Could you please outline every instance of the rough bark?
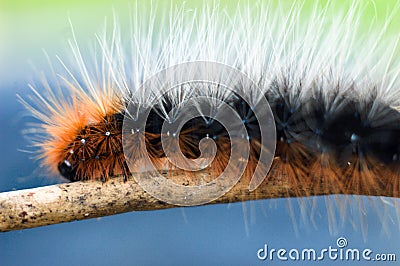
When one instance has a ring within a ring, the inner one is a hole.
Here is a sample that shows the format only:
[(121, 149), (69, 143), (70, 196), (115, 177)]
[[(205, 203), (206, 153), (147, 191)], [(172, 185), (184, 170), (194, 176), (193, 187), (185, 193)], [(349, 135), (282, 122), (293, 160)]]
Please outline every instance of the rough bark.
[[(151, 196), (138, 185), (132, 177), (125, 183), (122, 177), (115, 177), (104, 183), (97, 180), (61, 184), (30, 189), (0, 193), (0, 232), (30, 228), (98, 217), (133, 211), (154, 210), (176, 207), (161, 201)], [(234, 202), (270, 198), (331, 194), (325, 187), (319, 191), (308, 189), (299, 190), (283, 178), (274, 177), (266, 179), (256, 190), (249, 192), (248, 187), (249, 182), (242, 179), (228, 192), (209, 204)], [(181, 177), (185, 179), (183, 172)]]

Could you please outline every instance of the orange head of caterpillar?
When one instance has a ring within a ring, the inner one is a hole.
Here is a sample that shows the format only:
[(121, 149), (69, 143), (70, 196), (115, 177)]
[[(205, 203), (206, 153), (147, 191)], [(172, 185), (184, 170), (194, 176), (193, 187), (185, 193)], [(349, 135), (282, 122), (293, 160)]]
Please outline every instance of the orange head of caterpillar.
[(86, 125), (78, 131), (73, 141), (69, 143), (63, 151), (61, 159), (57, 166), (60, 174), (72, 181), (99, 178), (106, 180), (111, 176), (123, 174), (127, 177), (127, 173), (122, 147), (122, 139), (121, 132), (124, 115), (121, 112), (116, 114), (108, 115), (98, 122)]
[(71, 102), (59, 95), (53, 94), (46, 99), (42, 97), (37, 98), (36, 108), (22, 100), (23, 104), (42, 122), (40, 128), (44, 135), (42, 139), (35, 141), (34, 145), (39, 149), (39, 159), (43, 159), (42, 164), (48, 168), (54, 173), (58, 172), (72, 181), (99, 178), (107, 179), (111, 175), (122, 174), (126, 172), (122, 160), (123, 156), (121, 140), (121, 131), (123, 119), (122, 109), (123, 103), (111, 90), (95, 99), (87, 96), (83, 91), (76, 90)]

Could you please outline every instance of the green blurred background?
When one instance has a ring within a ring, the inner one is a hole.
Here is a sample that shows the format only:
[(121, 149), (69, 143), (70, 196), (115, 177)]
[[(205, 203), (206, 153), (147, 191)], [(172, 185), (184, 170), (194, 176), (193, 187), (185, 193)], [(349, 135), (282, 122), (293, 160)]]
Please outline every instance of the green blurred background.
[[(68, 20), (70, 18), (74, 26), (79, 43), (84, 46), (86, 43), (93, 42), (95, 33), (99, 32), (103, 27), (105, 19), (112, 20), (114, 10), (121, 24), (128, 23), (130, 11), (133, 5), (132, 1), (122, 0), (85, 1), (71, 0), (56, 1), (46, 0), (37, 1), (23, 0), (0, 0), (0, 77), (3, 81), (10, 78), (26, 77), (31, 69), (28, 62), (32, 61), (38, 67), (44, 60), (42, 48), (50, 55), (62, 53), (66, 44), (66, 40), (72, 35)], [(398, 1), (394, 0), (379, 1), (359, 0), (365, 3), (365, 8), (361, 18), (362, 24), (366, 27), (372, 23), (376, 28), (380, 28), (386, 20), (387, 14), (393, 10)], [(164, 1), (154, 1), (141, 0), (137, 1), (139, 8), (147, 9), (154, 5), (163, 6), (157, 10), (166, 11), (170, 5)], [(223, 0), (219, 2), (221, 7), (229, 12), (233, 11), (241, 5), (249, 3), (250, 5), (255, 1), (235, 1)], [(173, 0), (172, 3), (178, 5), (185, 5), (187, 9), (199, 7), (205, 3), (212, 4), (214, 1)], [(328, 14), (335, 14), (335, 9), (342, 10), (350, 7), (351, 1), (347, 0), (333, 1), (334, 8)], [(390, 33), (400, 27), (400, 19), (395, 18), (389, 30)], [(289, 7), (293, 1), (278, 1), (274, 0), (271, 4)], [(304, 2), (304, 9), (309, 11), (316, 1), (305, 1)], [(317, 1), (324, 6), (328, 1)], [(398, 17), (400, 17), (400, 12), (397, 12)]]

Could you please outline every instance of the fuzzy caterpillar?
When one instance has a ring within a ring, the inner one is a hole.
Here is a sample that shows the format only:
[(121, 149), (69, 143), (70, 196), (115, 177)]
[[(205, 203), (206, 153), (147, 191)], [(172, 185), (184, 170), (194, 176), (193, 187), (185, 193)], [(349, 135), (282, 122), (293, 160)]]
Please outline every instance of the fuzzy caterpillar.
[[(263, 98), (268, 101), (275, 119), (277, 146), (269, 175), (285, 176), (298, 190), (298, 195), (304, 195), (302, 191), (329, 191), (335, 194), (361, 194), (399, 197), (399, 184), (400, 115), (398, 111), (399, 61), (396, 57), (397, 42), (383, 37), (387, 26), (381, 32), (362, 34), (357, 24), (362, 6), (353, 1), (348, 12), (330, 19), (326, 14), (332, 4), (320, 8), (316, 5), (306, 22), (297, 21), (301, 11), (296, 4), (286, 13), (275, 12), (273, 7), (260, 3), (255, 8), (238, 9), (233, 16), (223, 15), (216, 6), (204, 9), (200, 14), (177, 8), (161, 23), (159, 31), (155, 31), (156, 14), (151, 12), (147, 21), (138, 13), (132, 15), (133, 20), (127, 40), (115, 22), (112, 33), (97, 36), (98, 44), (92, 55), (84, 57), (75, 38), (70, 41), (72, 59), (70, 64), (59, 58), (62, 70), (53, 70), (60, 75), (52, 81), (44, 80), (45, 94), (39, 93), (35, 85), (31, 87), (35, 95), (30, 100), (20, 99), (42, 123), (38, 128), (44, 134), (38, 136), (34, 143), (45, 166), (71, 180), (99, 179), (106, 180), (113, 176), (122, 174), (127, 178), (132, 170), (127, 164), (123, 149), (123, 121), (131, 111), (126, 108), (132, 104), (139, 112), (160, 96), (156, 88), (144, 91), (139, 90), (143, 82), (165, 68), (184, 62), (203, 61), (219, 62), (240, 70), (253, 80), (261, 90), (260, 94), (251, 87), (241, 88), (249, 98), (249, 102), (233, 92), (214, 87), (183, 85), (168, 94), (164, 94), (151, 108), (146, 125), (144, 143), (131, 145), (130, 155), (139, 162), (146, 152), (159, 170), (174, 168), (165, 164), (166, 155), (161, 144), (161, 125), (168, 120), (168, 114), (193, 96), (210, 96), (230, 105), (244, 122), (250, 146), (248, 163), (243, 178), (250, 178), (259, 162), (260, 151), (266, 148), (261, 143), (259, 128), (263, 122), (257, 119), (251, 109)], [(200, 156), (199, 142), (205, 138), (214, 139), (217, 147), (216, 157), (211, 165), (211, 172), (218, 176), (225, 168), (231, 155), (227, 133), (220, 123), (209, 119), (207, 113), (184, 124), (179, 137), (179, 145), (186, 158), (195, 159)], [(213, 109), (218, 113), (218, 102)]]

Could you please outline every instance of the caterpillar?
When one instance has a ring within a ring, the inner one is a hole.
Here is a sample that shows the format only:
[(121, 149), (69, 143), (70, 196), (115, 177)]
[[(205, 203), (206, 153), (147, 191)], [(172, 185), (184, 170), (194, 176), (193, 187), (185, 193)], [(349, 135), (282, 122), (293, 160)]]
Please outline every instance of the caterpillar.
[[(60, 174), (71, 181), (98, 179), (105, 182), (114, 176), (123, 175), (126, 180), (132, 172), (153, 167), (159, 171), (170, 171), (180, 167), (190, 177), (194, 162), (211, 172), (214, 179), (225, 171), (234, 155), (242, 178), (252, 179), (259, 166), (266, 179), (273, 175), (288, 179), (297, 189), (297, 195), (304, 195), (304, 191), (328, 191), (334, 194), (357, 194), (399, 197), (400, 121), (398, 94), (400, 67), (398, 57), (398, 36), (387, 36), (393, 13), (389, 16), (381, 31), (371, 30), (365, 33), (359, 24), (360, 13), (365, 6), (353, 0), (348, 11), (328, 16), (332, 3), (322, 6), (316, 4), (305, 22), (298, 19), (302, 13), (301, 3), (294, 3), (288, 10), (259, 2), (252, 7), (238, 8), (232, 16), (220, 11), (217, 3), (210, 7), (206, 5), (200, 13), (177, 7), (161, 19), (153, 9), (144, 15), (135, 7), (129, 31), (126, 35), (115, 20), (110, 35), (106, 29), (102, 35), (96, 35), (97, 43), (91, 54), (84, 56), (74, 34), (69, 43), (72, 59), (68, 61), (57, 56), (59, 66), (51, 65), (51, 75), (43, 79), (41, 85), (30, 85), (33, 95), (19, 98), (39, 121), (33, 143), (38, 150), (38, 158), (54, 174)], [(185, 63), (202, 65), (202, 61), (225, 65), (237, 70), (254, 82), (250, 84), (233, 76), (229, 76), (236, 81), (230, 89), (218, 84), (198, 82), (180, 83), (164, 91), (158, 86), (142, 86), (160, 71)], [(218, 121), (224, 105), (243, 123), (232, 125), (234, 130), (228, 130), (222, 121)], [(185, 117), (188, 101), (190, 113), (195, 115), (180, 124), (179, 133), (162, 129), (164, 125), (173, 124)], [(276, 146), (262, 140), (262, 128), (267, 124), (271, 130), (268, 137), (273, 136)], [(143, 127), (126, 126), (142, 118), (146, 118)], [(248, 145), (249, 149), (232, 153), (233, 142), (238, 147)], [(263, 152), (271, 156), (271, 161), (261, 160)], [(264, 116), (257, 116), (259, 108), (267, 108)], [(207, 97), (206, 104), (190, 101)], [(210, 181), (193, 179), (189, 182), (196, 184)], [(203, 154), (215, 155), (211, 163)], [(150, 158), (144, 166), (139, 163), (145, 158)], [(268, 113), (275, 123), (269, 124)], [(124, 135), (136, 136), (124, 140)], [(44, 87), (44, 93), (38, 91), (40, 86)]]

